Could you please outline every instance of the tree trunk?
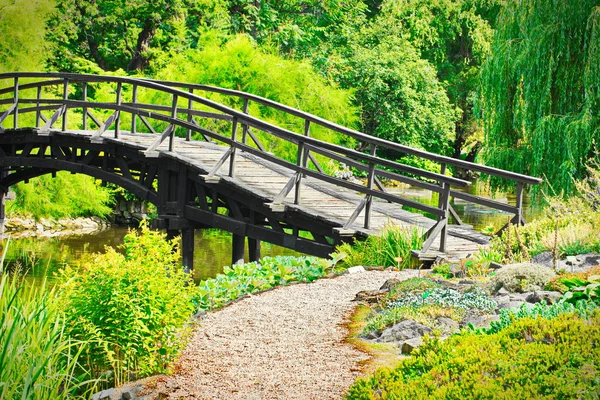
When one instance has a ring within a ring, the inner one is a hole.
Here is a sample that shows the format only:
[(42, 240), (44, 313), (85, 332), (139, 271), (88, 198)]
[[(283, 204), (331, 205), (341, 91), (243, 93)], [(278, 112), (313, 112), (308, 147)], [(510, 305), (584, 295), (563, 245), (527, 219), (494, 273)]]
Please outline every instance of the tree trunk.
[(154, 36), (156, 32), (156, 26), (153, 20), (147, 20), (144, 27), (138, 36), (136, 47), (133, 51), (131, 60), (128, 66), (128, 71), (133, 71), (140, 70), (144, 68), (148, 65), (148, 59), (145, 54), (149, 48), (150, 42)]

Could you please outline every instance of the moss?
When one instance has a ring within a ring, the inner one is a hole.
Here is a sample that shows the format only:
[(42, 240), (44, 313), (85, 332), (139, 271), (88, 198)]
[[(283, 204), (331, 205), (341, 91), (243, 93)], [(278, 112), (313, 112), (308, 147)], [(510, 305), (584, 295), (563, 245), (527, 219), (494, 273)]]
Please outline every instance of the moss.
[(530, 263), (517, 264), (509, 265), (497, 271), (496, 275), (491, 278), (489, 286), (492, 292), (497, 292), (501, 287), (511, 292), (525, 292), (535, 290), (541, 290), (550, 280), (556, 276), (555, 272), (548, 268), (542, 265)]

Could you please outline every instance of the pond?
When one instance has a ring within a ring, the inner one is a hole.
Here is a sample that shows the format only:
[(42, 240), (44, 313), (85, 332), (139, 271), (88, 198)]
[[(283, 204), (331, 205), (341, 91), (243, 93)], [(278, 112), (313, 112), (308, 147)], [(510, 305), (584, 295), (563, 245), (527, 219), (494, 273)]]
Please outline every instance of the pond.
[[(45, 278), (52, 280), (55, 272), (64, 264), (75, 265), (84, 253), (102, 252), (105, 246), (116, 247), (122, 243), (128, 228), (115, 226), (103, 231), (90, 234), (51, 238), (33, 238), (11, 239), (6, 252), (5, 267), (9, 271), (17, 268), (26, 269), (29, 278)], [(196, 230), (194, 258), (194, 280), (198, 281), (212, 277), (221, 272), (224, 266), (231, 264), (231, 234), (214, 229)], [(472, 225), (479, 231), (493, 226), (496, 231), (506, 223), (511, 214), (457, 200), (452, 203), (455, 209), (464, 222)], [(430, 205), (437, 204), (437, 198), (428, 191), (411, 188), (393, 188), (389, 190), (401, 194), (411, 199)], [(267, 243), (262, 243), (261, 256), (290, 255), (300, 255), (297, 252)], [(524, 214), (528, 221), (540, 214), (540, 207), (524, 198)], [(503, 194), (496, 194), (495, 200), (514, 204), (514, 196)], [(474, 186), (470, 193), (480, 193), (486, 188)], [(3, 249), (7, 244), (5, 239)]]

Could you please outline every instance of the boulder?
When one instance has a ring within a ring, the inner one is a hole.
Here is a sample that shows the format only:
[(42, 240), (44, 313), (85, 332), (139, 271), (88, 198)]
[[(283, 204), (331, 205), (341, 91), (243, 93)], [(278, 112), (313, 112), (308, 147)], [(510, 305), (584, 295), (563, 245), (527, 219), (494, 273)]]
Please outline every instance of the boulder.
[(401, 353), (407, 355), (420, 346), (423, 342), (423, 341), (421, 337), (416, 337), (405, 341), (399, 346), (401, 350)]
[(460, 326), (467, 326), (470, 324), (477, 328), (490, 328), (491, 322), (499, 320), (499, 316), (494, 314), (489, 314), (487, 315), (469, 315), (464, 318), (461, 322)]
[(395, 287), (396, 286), (402, 281), (399, 279), (392, 278), (385, 281), (383, 285), (380, 288), (380, 290), (384, 291), (388, 291)]
[(381, 297), (387, 293), (387, 291), (383, 290), (364, 290), (366, 291), (361, 291), (357, 293), (353, 301), (362, 301), (368, 303), (377, 303), (381, 298)]
[(456, 321), (450, 318), (444, 317), (439, 317), (435, 319), (436, 323), (442, 330), (443, 331), (447, 333), (453, 333), (459, 329), (459, 323)]
[(92, 396), (92, 400), (111, 400), (116, 394), (116, 392), (114, 388), (112, 389), (108, 389), (97, 393)]
[(413, 320), (404, 320), (384, 330), (380, 336), (375, 340), (380, 343), (401, 342), (417, 337), (420, 337), (427, 333), (431, 333), (432, 329)]
[(555, 303), (561, 298), (563, 294), (557, 291), (536, 291), (525, 294), (525, 298), (526, 302), (534, 304), (544, 302), (549, 305)]
[(122, 392), (121, 397), (122, 400), (134, 400), (138, 398), (137, 395), (142, 389), (142, 385), (136, 385)]
[(346, 270), (345, 273), (349, 274), (353, 274), (365, 272), (366, 271), (364, 267), (362, 266), (353, 266), (355, 267), (351, 267)]

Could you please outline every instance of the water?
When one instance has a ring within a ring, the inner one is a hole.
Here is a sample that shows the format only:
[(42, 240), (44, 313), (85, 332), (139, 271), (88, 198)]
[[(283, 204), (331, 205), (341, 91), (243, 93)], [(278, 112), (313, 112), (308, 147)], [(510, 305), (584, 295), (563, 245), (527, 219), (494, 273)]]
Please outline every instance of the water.
[[(102, 252), (106, 246), (116, 247), (122, 244), (128, 228), (122, 227), (112, 227), (104, 231), (91, 234), (53, 238), (27, 238), (11, 240), (6, 254), (5, 269), (12, 270), (20, 268), (27, 270), (29, 279), (40, 279), (45, 277), (51, 281), (58, 270), (66, 264), (76, 267), (79, 259), (86, 253)], [(231, 233), (216, 230), (197, 230), (195, 238), (194, 267), (194, 277), (195, 281), (213, 277), (222, 271), (223, 266), (231, 264)], [(492, 229), (496, 232), (513, 215), (456, 199), (453, 203), (454, 208), (465, 223), (473, 225), (476, 230)], [(437, 205), (437, 195), (429, 191), (413, 188), (401, 189), (392, 187), (391, 191), (428, 205)], [(290, 255), (298, 255), (298, 252), (263, 242), (261, 256)], [(528, 221), (540, 214), (540, 208), (524, 198), (524, 215)], [(515, 200), (514, 196), (499, 193), (494, 200), (514, 204)], [(468, 193), (481, 194), (487, 189), (482, 185), (473, 185)], [(246, 252), (246, 262), (249, 257)], [(7, 245), (5, 240), (3, 247)]]

